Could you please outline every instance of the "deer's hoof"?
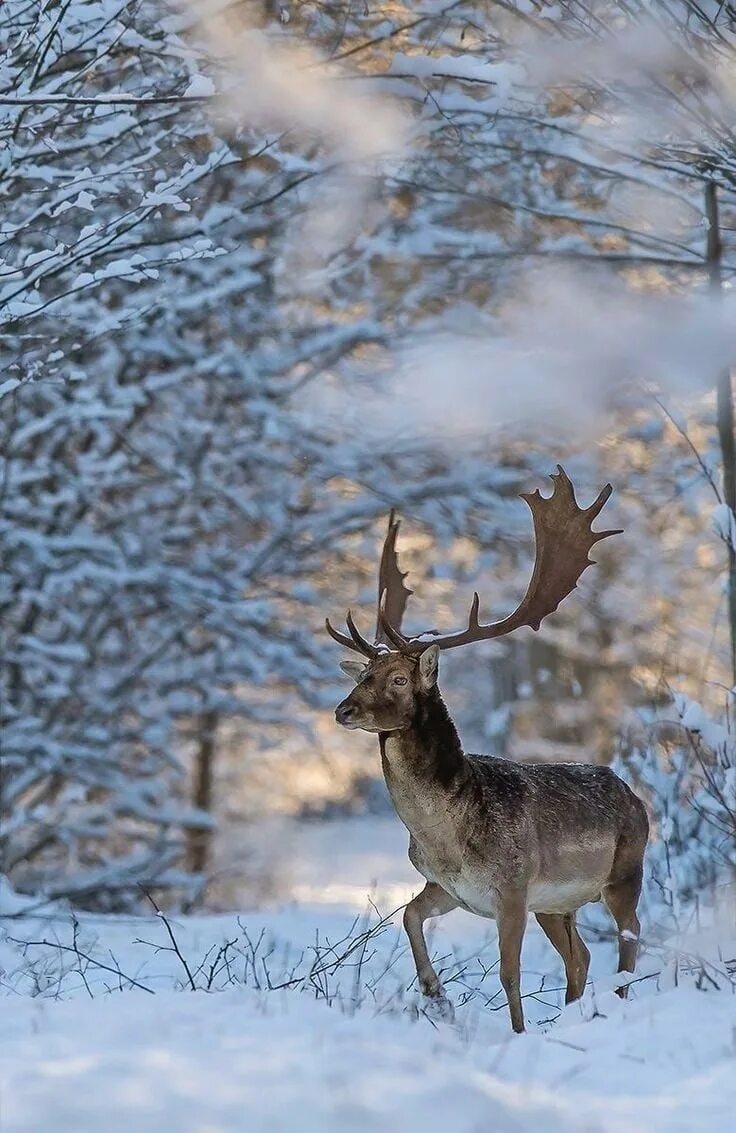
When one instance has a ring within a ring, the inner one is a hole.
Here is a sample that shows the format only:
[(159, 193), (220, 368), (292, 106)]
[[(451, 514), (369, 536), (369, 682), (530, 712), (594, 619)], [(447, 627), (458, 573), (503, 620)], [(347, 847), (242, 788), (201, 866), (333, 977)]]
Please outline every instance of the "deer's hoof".
[(433, 1022), (439, 1022), (451, 1024), (455, 1023), (455, 1012), (454, 1007), (450, 1000), (442, 993), (430, 997), (428, 996), (423, 997), (422, 1010), (424, 1015)]

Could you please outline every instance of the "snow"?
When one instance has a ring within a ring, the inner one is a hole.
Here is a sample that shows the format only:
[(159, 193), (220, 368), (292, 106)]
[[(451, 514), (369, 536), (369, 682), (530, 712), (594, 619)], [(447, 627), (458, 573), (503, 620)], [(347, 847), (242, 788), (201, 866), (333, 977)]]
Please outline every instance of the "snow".
[(19, 379), (11, 378), (0, 383), (0, 398), (7, 395), (17, 388), (21, 384)]
[[(646, 1127), (650, 1131), (731, 1130), (736, 1095), (728, 1030), (733, 1026), (733, 1000), (714, 1003), (706, 1014), (701, 992), (672, 992), (662, 997), (655, 1016), (640, 1004), (618, 1011), (614, 1017), (568, 1028), (560, 1039), (531, 1035), (518, 1040), (463, 1042), (454, 1035), (401, 1020), (344, 1016), (310, 1000), (265, 1002), (264, 998), (235, 991), (213, 995), (167, 991), (152, 998), (141, 993), (56, 1004), (34, 1001), (22, 1022), (11, 1009), (10, 1040), (3, 1043), (4, 1131), (105, 1131), (214, 1130), (360, 1131), (399, 1127), (406, 1131), (536, 1130), (615, 1130)], [(673, 1051), (672, 1033), (687, 1040)]]
[(524, 69), (510, 62), (488, 63), (468, 55), (455, 56), (447, 55), (434, 56), (426, 55), (409, 55), (398, 53), (392, 59), (390, 74), (409, 75), (425, 79), (434, 76), (447, 76), (470, 82), (486, 83), (496, 85), (504, 100), (507, 96), (513, 83), (523, 81)]
[[(0, 942), (3, 1002), (0, 1059), (4, 1133), (53, 1129), (54, 1133), (194, 1131), (355, 1133), (382, 1128), (416, 1131), (489, 1129), (519, 1133), (538, 1129), (612, 1132), (645, 1127), (649, 1133), (731, 1133), (736, 1105), (736, 1077), (733, 1072), (736, 1001), (723, 957), (736, 956), (733, 928), (715, 926), (675, 942), (681, 957), (679, 979), (653, 948), (643, 956), (627, 1002), (611, 993), (614, 944), (590, 939), (593, 979), (582, 1002), (560, 1009), (560, 966), (541, 934), (530, 922), (522, 961), (529, 1031), (513, 1037), (496, 976), (494, 924), (459, 912), (434, 923), (431, 938), (457, 1011), (454, 1026), (427, 1018), (413, 989), (411, 965), (397, 916), (363, 948), (360, 968), (344, 963), (322, 979), (269, 991), (284, 974), (306, 972), (319, 948), (324, 959), (340, 952), (339, 939), (359, 935), (354, 909), (366, 905), (365, 879), (376, 878), (370, 897), (383, 912), (418, 887), (404, 856), (404, 835), (396, 819), (363, 820), (301, 827), (287, 852), (296, 855), (289, 884), (301, 898), (235, 915), (170, 916), (171, 930), (200, 990), (191, 991), (182, 963), (172, 952), (162, 918), (80, 915), (77, 930), (78, 951), (138, 982), (138, 987), (53, 946), (74, 941), (70, 916), (61, 906), (36, 909), (5, 886), (0, 895), (6, 937), (51, 942), (22, 949), (9, 939)], [(232, 964), (232, 982), (221, 969), (204, 991), (211, 962), (223, 940), (249, 940)], [(699, 955), (719, 986), (697, 976)]]
[(215, 85), (210, 77), (200, 74), (196, 74), (192, 78), (184, 93), (184, 97), (195, 98), (199, 98), (211, 96), (215, 93)]
[(729, 741), (729, 734), (727, 728), (719, 722), (712, 720), (698, 702), (680, 693), (674, 693), (673, 701), (681, 723), (685, 729), (702, 737), (706, 745), (714, 752), (720, 752), (725, 750)]

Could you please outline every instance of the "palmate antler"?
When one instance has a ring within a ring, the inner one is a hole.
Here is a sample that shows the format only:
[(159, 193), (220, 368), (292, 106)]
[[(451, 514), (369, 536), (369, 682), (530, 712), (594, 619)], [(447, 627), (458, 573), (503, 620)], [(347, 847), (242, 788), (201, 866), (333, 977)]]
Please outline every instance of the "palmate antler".
[(403, 584), (407, 573), (400, 571), (396, 549), (396, 543), (400, 522), (395, 517), (395, 512), (393, 508), (389, 516), (387, 533), (384, 541), (380, 563), (378, 583), (377, 624), (374, 645), (363, 638), (355, 625), (350, 609), (346, 614), (346, 623), (350, 638), (334, 629), (327, 618), (325, 624), (328, 633), (340, 644), (371, 658), (384, 651), (387, 643), (387, 635), (381, 624), (381, 612), (399, 632), (408, 599), (413, 592)]
[[(442, 649), (450, 649), (474, 642), (504, 636), (523, 626), (538, 629), (543, 619), (557, 609), (562, 600), (574, 590), (583, 571), (593, 563), (588, 554), (595, 543), (619, 533), (620, 529), (594, 533), (590, 527), (613, 492), (610, 483), (604, 487), (592, 505), (582, 510), (577, 504), (572, 483), (562, 467), (558, 465), (558, 473), (551, 476), (554, 485), (551, 497), (542, 497), (538, 489), (521, 495), (532, 511), (536, 545), (536, 556), (532, 576), (524, 598), (513, 613), (496, 623), (481, 624), (478, 617), (480, 601), (477, 591), (473, 597), (467, 627), (463, 630), (446, 634), (431, 632), (409, 639), (400, 630), (401, 619), (391, 615), (396, 600), (387, 587), (380, 591), (378, 621), (384, 635), (396, 649), (405, 654), (420, 653), (434, 642)], [(380, 650), (361, 638), (349, 611), (346, 620), (351, 637), (336, 633), (327, 621), (327, 628), (335, 640), (370, 657), (375, 656)], [(396, 529), (392, 515), (384, 551), (392, 537), (391, 551), (402, 586), (404, 577), (398, 570), (395, 552)], [(400, 607), (401, 615), (410, 592), (406, 592)]]
[(397, 627), (400, 633), (401, 626), (407, 603), (413, 592), (405, 586), (404, 581), (408, 572), (402, 572), (399, 567), (396, 546), (396, 540), (401, 522), (395, 518), (395, 512), (392, 508), (389, 517), (387, 534), (384, 542), (379, 569), (376, 638), (376, 643), (386, 643), (388, 636), (382, 623), (384, 618), (393, 627)]

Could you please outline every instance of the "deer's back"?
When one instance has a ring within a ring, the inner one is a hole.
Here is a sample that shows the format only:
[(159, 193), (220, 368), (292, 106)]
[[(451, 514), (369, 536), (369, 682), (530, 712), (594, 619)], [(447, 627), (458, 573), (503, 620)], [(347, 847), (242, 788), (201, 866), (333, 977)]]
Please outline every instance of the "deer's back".
[(469, 756), (467, 761), (476, 784), (475, 799), (489, 811), (495, 811), (514, 827), (523, 816), (530, 817), (540, 832), (558, 837), (567, 831), (585, 839), (592, 831), (646, 840), (648, 823), (645, 807), (624, 781), (608, 767), (583, 763), (524, 764), (496, 757)]

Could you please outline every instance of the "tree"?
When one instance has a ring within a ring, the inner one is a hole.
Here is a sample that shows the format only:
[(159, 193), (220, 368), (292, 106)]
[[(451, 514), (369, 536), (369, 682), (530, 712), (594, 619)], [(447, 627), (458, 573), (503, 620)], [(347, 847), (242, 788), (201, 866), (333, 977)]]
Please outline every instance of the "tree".
[[(579, 29), (582, 8), (556, 21), (470, 4), (386, 12), (343, 5), (299, 4), (287, 25), (265, 23), (257, 50), (309, 41), (326, 54), (319, 80), (351, 101), (351, 114), (335, 116), (347, 137), (362, 97), (369, 116), (379, 95), (393, 99), (407, 125), (406, 148), (384, 160), (376, 147), (340, 145), (322, 87), (306, 112), (292, 84), (273, 121), (240, 121), (212, 98), (219, 84), (248, 106), (236, 60), (224, 80), (190, 20), (152, 3), (119, 6), (103, 1), (28, 7), (12, 1), (0, 11), (0, 128), (8, 144), (2, 176), (2, 454), (3, 812), (4, 861), (18, 884), (104, 903), (127, 903), (137, 883), (192, 887), (180, 868), (188, 842), (190, 867), (206, 860), (207, 807), (221, 721), (238, 716), (256, 733), (300, 702), (320, 706), (328, 657), (318, 636), (322, 614), (357, 591), (372, 599), (374, 550), (382, 516), (392, 503), (443, 542), (464, 537), (476, 572), (500, 571), (499, 613), (517, 597), (529, 528), (509, 501), (526, 478), (550, 471), (549, 443), (530, 443), (519, 426), (488, 439), (501, 416), (484, 391), (506, 387), (519, 403), (500, 317), (502, 297), (513, 292), (530, 313), (515, 329), (523, 350), (536, 321), (538, 288), (518, 282), (519, 265), (559, 258), (655, 271), (668, 283), (704, 279), (701, 231), (673, 237), (622, 215), (624, 189), (650, 192), (700, 218), (703, 180), (717, 178), (730, 209), (729, 161), (715, 129), (705, 157), (650, 142), (623, 150), (605, 129), (633, 96), (625, 83), (533, 82), (535, 60), (511, 35), (518, 21), (565, 45)], [(593, 639), (608, 612), (587, 609)], [(318, 242), (338, 206), (345, 221)], [(703, 49), (722, 50), (698, 20)], [(441, 616), (452, 617), (454, 598), (446, 587)], [(199, 770), (197, 790), (186, 783), (191, 761)], [(477, 376), (483, 395), (474, 403), (469, 380)], [(650, 623), (629, 619), (642, 640)]]
[[(18, 884), (90, 903), (125, 905), (139, 884), (190, 888), (201, 882), (179, 870), (189, 829), (192, 848), (211, 824), (203, 789), (189, 805), (183, 783), (187, 737), (219, 714), (244, 716), (255, 728), (277, 717), (290, 687), (313, 701), (324, 666), (314, 635), (312, 607), (325, 601), (324, 571), (338, 572), (348, 553), (339, 538), (368, 532), (391, 499), (413, 508), (466, 490), (445, 457), (388, 436), (384, 448), (327, 432), (324, 415), (302, 404), (308, 385), (357, 348), (382, 339), (384, 330), (374, 317), (345, 322), (339, 293), (326, 309), (309, 296), (297, 314), (274, 269), (291, 237), (286, 199), (304, 179), (304, 157), (295, 177), (296, 143), (245, 129), (226, 142), (213, 133), (200, 105), (197, 53), (156, 22), (157, 10), (76, 4), (41, 13), (10, 5), (4, 12), (4, 126), (14, 157), (4, 176), (6, 273), (2, 307), (7, 366), (3, 403), (3, 863)], [(478, 472), (476, 499), (494, 491), (498, 472), (470, 462), (467, 473)]]

